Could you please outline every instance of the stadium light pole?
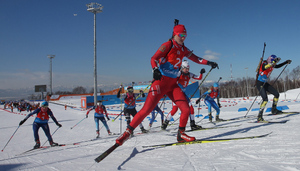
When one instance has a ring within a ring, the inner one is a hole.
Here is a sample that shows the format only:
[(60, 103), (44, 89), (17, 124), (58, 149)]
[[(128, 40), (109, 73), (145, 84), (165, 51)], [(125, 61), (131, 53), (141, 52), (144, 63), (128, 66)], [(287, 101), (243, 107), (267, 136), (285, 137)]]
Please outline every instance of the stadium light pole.
[(49, 70), (50, 74), (50, 95), (52, 95), (52, 59), (56, 56), (54, 55), (50, 55), (46, 56), (50, 59), (50, 72)]
[(104, 7), (100, 4), (96, 3), (90, 3), (86, 5), (87, 7), (87, 11), (92, 12), (94, 15), (94, 104), (96, 107), (97, 101), (97, 64), (96, 60), (97, 62), (96, 55), (96, 15), (97, 13), (101, 13), (103, 8)]

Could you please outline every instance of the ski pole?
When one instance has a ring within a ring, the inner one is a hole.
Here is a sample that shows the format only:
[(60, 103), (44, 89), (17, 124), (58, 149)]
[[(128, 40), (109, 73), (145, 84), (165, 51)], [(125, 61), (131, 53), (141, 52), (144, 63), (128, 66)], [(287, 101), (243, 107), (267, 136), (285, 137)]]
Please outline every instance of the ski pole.
[(296, 98), (295, 101), (297, 101), (298, 97), (300, 94), (300, 93), (299, 93)]
[[(122, 132), (122, 116), (121, 114), (120, 121), (120, 135)], [(120, 105), (120, 109), (122, 113), (122, 98), (120, 98), (121, 104)]]
[(4, 147), (1, 151), (3, 152), (3, 151), (6, 147), (13, 137), (15, 133), (16, 133), (20, 126), (21, 125), (19, 125), (12, 135), (10, 139), (8, 141)]
[(201, 82), (199, 86), (198, 84), (198, 86), (194, 93), (193, 93), (189, 99), (191, 99), (195, 94), (199, 88), (203, 83), (212, 70), (214, 68), (211, 68), (207, 74), (203, 80), (202, 78), (202, 82)]
[[(113, 122), (121, 115), (122, 115), (123, 112), (134, 102), (136, 101), (132, 101), (126, 108), (121, 111), (121, 113), (117, 115), (115, 119), (112, 119), (112, 123)], [(143, 90), (143, 92), (139, 94), (136, 98), (136, 99), (140, 97), (148, 88), (152, 85), (153, 81)]]
[[(200, 109), (201, 105), (200, 107), (201, 100), (200, 98), (198, 106), (198, 113), (197, 117), (199, 118), (199, 115), (200, 111), (199, 113)], [(201, 91), (199, 87), (199, 95), (201, 98)]]
[(222, 78), (221, 76), (217, 82), (218, 84)]
[[(60, 127), (59, 127), (52, 133), (51, 138), (55, 133)], [(45, 142), (42, 146), (44, 146), (48, 140), (46, 141)]]
[(85, 117), (73, 126), (69, 129), (72, 129), (85, 119), (87, 118)]

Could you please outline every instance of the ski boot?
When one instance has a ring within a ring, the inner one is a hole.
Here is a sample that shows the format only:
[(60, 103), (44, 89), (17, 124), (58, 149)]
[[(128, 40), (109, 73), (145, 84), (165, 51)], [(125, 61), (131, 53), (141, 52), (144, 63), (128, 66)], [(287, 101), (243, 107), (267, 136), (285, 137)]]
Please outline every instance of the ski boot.
[(195, 124), (195, 120), (191, 120), (190, 123), (191, 130), (197, 130), (202, 129), (202, 127), (198, 125)]
[(109, 135), (113, 135), (113, 133), (109, 130), (107, 130), (108, 134)]
[(179, 128), (177, 136), (177, 141), (180, 142), (186, 142), (195, 141), (195, 137), (193, 137), (186, 135), (184, 131), (185, 131), (185, 128)]
[(98, 138), (100, 137), (100, 133), (99, 130), (96, 130), (96, 135), (97, 133), (96, 138)]
[(220, 118), (219, 119), (219, 115), (216, 116), (216, 121), (219, 122), (226, 121), (224, 120)]
[(272, 107), (271, 113), (276, 115), (277, 114), (282, 114), (283, 112), (282, 111), (277, 109), (276, 107)]
[(148, 130), (144, 129), (144, 127), (139, 128), (141, 129), (142, 133), (148, 133)]
[(212, 117), (211, 113), (207, 116), (209, 116), (209, 122), (212, 122)]
[(264, 121), (263, 116), (263, 110), (260, 110), (259, 114), (258, 115), (257, 121), (260, 122)]
[(52, 147), (60, 145), (59, 144), (52, 141), (50, 141), (50, 146)]
[(35, 146), (32, 148), (36, 149), (40, 148), (40, 142), (41, 141), (37, 140)]
[(166, 130), (167, 127), (169, 123), (169, 120), (164, 120), (166, 121), (162, 124), (161, 128), (162, 130)]
[(125, 132), (120, 136), (116, 139), (116, 144), (118, 144), (120, 146), (127, 140), (130, 138), (133, 132), (133, 127), (132, 129), (128, 128), (127, 128)]

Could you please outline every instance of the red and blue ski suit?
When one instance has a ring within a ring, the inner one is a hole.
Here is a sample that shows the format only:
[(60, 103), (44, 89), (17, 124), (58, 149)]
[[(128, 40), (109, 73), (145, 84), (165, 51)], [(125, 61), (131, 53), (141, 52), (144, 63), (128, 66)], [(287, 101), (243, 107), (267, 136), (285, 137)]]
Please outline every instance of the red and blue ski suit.
[(95, 123), (96, 127), (96, 131), (97, 131), (101, 130), (99, 128), (99, 120), (100, 120), (108, 131), (110, 130), (106, 121), (104, 117), (104, 113), (107, 118), (108, 119), (109, 119), (107, 111), (104, 105), (98, 106), (100, 105), (95, 105), (97, 106), (94, 106), (88, 110), (86, 115), (88, 115), (91, 110), (95, 109), (94, 118)]
[(183, 58), (186, 57), (198, 64), (207, 64), (207, 60), (200, 58), (195, 55), (187, 48), (183, 45), (179, 45), (173, 38), (172, 40), (164, 43), (159, 48), (151, 59), (151, 64), (152, 68), (158, 67), (163, 77), (159, 80), (155, 80), (152, 84), (150, 88), (149, 92), (143, 107), (136, 115), (131, 122), (129, 126), (135, 129), (143, 120), (155, 107), (163, 96), (166, 95), (180, 108), (181, 112), (179, 128), (185, 129), (190, 111), (188, 102), (185, 95), (177, 83), (178, 79), (177, 77), (182, 63)]
[(205, 96), (205, 100), (204, 101), (208, 108), (208, 113), (211, 114), (211, 107), (213, 107), (216, 111), (217, 112), (216, 115), (217, 117), (220, 113), (220, 109), (216, 102), (213, 100), (216, 98), (218, 98), (218, 103), (219, 101), (219, 90), (215, 91), (214, 88), (211, 88), (202, 95)]
[(47, 137), (49, 142), (53, 142), (52, 137), (50, 133), (50, 129), (48, 123), (49, 119), (49, 115), (51, 117), (54, 122), (58, 125), (58, 122), (54, 116), (51, 110), (48, 107), (46, 112), (43, 112), (41, 109), (41, 107), (39, 107), (31, 113), (26, 116), (25, 119), (26, 120), (31, 116), (35, 114), (37, 114), (37, 115), (33, 123), (33, 126), (34, 138), (36, 142), (40, 140), (39, 139), (38, 131), (40, 127), (42, 128), (44, 132)]

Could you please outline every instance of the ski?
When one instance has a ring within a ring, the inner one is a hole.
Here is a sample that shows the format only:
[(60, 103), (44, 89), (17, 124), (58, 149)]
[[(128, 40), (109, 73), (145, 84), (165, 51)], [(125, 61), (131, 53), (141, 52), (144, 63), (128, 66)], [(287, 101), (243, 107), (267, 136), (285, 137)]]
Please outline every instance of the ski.
[(28, 153), (34, 151), (41, 149), (44, 149), (54, 147), (59, 147), (71, 145), (78, 145), (81, 143), (71, 143), (69, 144), (59, 144), (56, 146), (42, 146), (38, 148), (33, 148), (19, 154), (20, 155)]
[(188, 142), (182, 142), (168, 143), (155, 145), (141, 146), (144, 148), (155, 148), (171, 146), (183, 145), (196, 144), (208, 143), (219, 142), (229, 141), (236, 140), (249, 139), (260, 138), (265, 137), (271, 134), (272, 132), (265, 134), (256, 136), (240, 137), (232, 138), (216, 139), (198, 139), (194, 141)]
[(265, 123), (269, 124), (278, 123), (285, 123), (289, 120), (275, 121), (269, 121), (263, 120), (265, 121), (260, 121), (248, 122), (251, 123)]
[(286, 114), (287, 115), (292, 114), (290, 115), (296, 114), (300, 114), (300, 112), (281, 112), (283, 113), (275, 114), (271, 114), (273, 113), (266, 115), (268, 116), (279, 115)]
[(149, 132), (142, 133), (144, 132), (140, 132), (134, 133), (134, 135), (138, 135), (147, 134), (157, 133), (162, 132), (169, 132), (166, 130), (156, 130), (154, 131), (150, 130), (146, 130)]
[(247, 117), (241, 116), (243, 117), (239, 117), (228, 119), (223, 119), (223, 121), (215, 121), (210, 123), (216, 123), (230, 121), (241, 120), (246, 119), (250, 119), (256, 117), (256, 116)]
[(103, 153), (96, 158), (94, 160), (98, 163), (108, 156), (108, 155), (116, 149), (119, 145), (115, 143), (115, 144), (108, 149)]
[(217, 129), (226, 128), (233, 127), (237, 127), (241, 125), (242, 124), (238, 125), (226, 126), (221, 126), (217, 127), (219, 126), (216, 127), (204, 128), (193, 130), (188, 130), (184, 132), (200, 131), (203, 130)]

